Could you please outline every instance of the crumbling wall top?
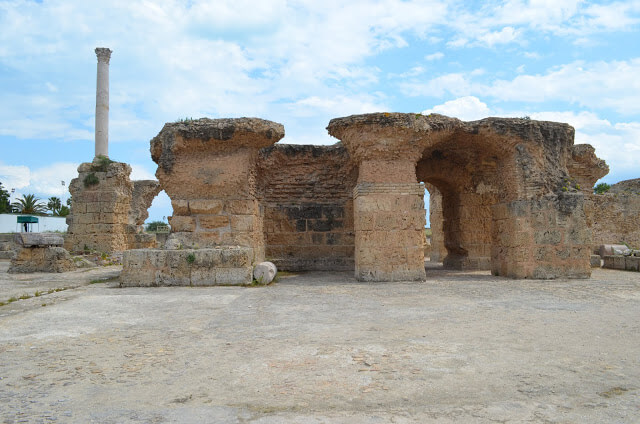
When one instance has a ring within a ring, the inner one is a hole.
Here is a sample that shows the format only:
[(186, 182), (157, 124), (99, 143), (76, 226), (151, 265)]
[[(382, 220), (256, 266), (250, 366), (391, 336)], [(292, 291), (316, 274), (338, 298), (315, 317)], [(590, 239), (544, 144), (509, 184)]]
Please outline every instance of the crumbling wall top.
[(192, 152), (198, 152), (202, 151), (215, 152), (233, 151), (244, 147), (258, 149), (272, 145), (284, 137), (284, 126), (278, 123), (257, 118), (236, 118), (216, 119), (202, 118), (197, 120), (189, 120), (165, 124), (159, 134), (151, 140), (151, 151), (152, 159), (166, 172), (170, 172), (173, 166), (175, 153), (182, 150), (188, 150)]
[(637, 179), (624, 180), (612, 185), (609, 191), (610, 193), (629, 194), (633, 194), (640, 195), (640, 178), (635, 178)]

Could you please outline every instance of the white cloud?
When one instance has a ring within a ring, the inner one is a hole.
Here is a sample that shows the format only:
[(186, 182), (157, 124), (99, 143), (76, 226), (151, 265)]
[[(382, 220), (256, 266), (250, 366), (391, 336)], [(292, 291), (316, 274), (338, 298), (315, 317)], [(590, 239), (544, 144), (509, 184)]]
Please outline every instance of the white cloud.
[(30, 170), (27, 166), (18, 166), (6, 165), (0, 162), (0, 181), (7, 190), (11, 190), (12, 188), (21, 189), (29, 185), (31, 175)]
[(404, 94), (411, 96), (423, 95), (433, 97), (439, 97), (449, 94), (456, 96), (478, 95), (497, 99), (501, 101), (539, 103), (550, 101), (567, 103), (595, 109), (610, 108), (622, 114), (630, 115), (640, 113), (640, 71), (640, 58), (634, 58), (626, 61), (596, 62), (591, 63), (579, 61), (551, 68), (544, 74), (531, 75), (523, 74), (511, 79), (503, 79), (486, 82), (478, 82), (475, 77), (482, 76), (482, 72), (452, 73), (444, 74), (425, 82), (414, 81), (401, 83), (400, 87)]
[(386, 110), (385, 106), (379, 103), (373, 97), (363, 96), (360, 98), (355, 96), (349, 97), (345, 96), (325, 97), (311, 96), (297, 101), (291, 105), (291, 112), (292, 116), (311, 116), (320, 114), (334, 117), (339, 116), (377, 112)]
[(465, 96), (471, 94), (472, 88), (470, 75), (463, 73), (449, 73), (435, 78), (425, 82), (412, 81), (408, 82), (400, 82), (400, 88), (402, 93), (408, 96), (418, 96), (441, 97), (449, 93), (455, 96)]
[(433, 61), (438, 60), (444, 57), (444, 54), (441, 52), (437, 52), (432, 54), (426, 55), (424, 59), (428, 61)]
[[(72, 179), (77, 177), (77, 168), (79, 164), (75, 163), (59, 162), (42, 167), (33, 169), (23, 165), (15, 166), (0, 164), (0, 181), (6, 189), (16, 188), (16, 194), (33, 193), (41, 197), (59, 196), (68, 195), (68, 186)], [(63, 180), (66, 185), (61, 185)]]
[(482, 44), (486, 44), (487, 46), (492, 47), (498, 44), (504, 44), (512, 42), (518, 37), (519, 32), (512, 27), (508, 26), (503, 28), (499, 31), (488, 32), (478, 37), (478, 41)]
[[(79, 163), (69, 163), (59, 162), (40, 168), (33, 169), (30, 174), (30, 180), (26, 191), (30, 191), (47, 197), (54, 196), (68, 196), (68, 186), (72, 179), (77, 178), (78, 174), (77, 170)], [(65, 186), (61, 185), (64, 180)]]
[(491, 112), (487, 105), (474, 96), (466, 96), (454, 100), (448, 101), (443, 104), (435, 106), (422, 112), (424, 114), (437, 113), (452, 117), (458, 118), (465, 121), (469, 121), (481, 119), (489, 116)]
[(148, 171), (144, 165), (138, 164), (130, 163), (132, 170), (130, 177), (131, 180), (157, 180), (153, 172)]

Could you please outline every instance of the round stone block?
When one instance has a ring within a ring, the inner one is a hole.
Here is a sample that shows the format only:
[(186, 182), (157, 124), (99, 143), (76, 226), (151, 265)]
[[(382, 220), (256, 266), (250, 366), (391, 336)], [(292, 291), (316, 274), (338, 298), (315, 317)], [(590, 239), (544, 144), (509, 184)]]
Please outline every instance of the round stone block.
[(261, 262), (255, 266), (253, 275), (255, 280), (262, 284), (268, 284), (272, 282), (276, 275), (277, 271), (275, 264), (268, 262)]

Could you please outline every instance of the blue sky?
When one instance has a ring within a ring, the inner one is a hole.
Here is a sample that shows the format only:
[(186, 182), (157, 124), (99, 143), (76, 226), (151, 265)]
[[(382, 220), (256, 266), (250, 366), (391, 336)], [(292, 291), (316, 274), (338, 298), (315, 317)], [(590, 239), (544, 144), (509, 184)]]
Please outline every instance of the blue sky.
[[(610, 183), (640, 176), (640, 0), (622, 1), (529, 0), (467, 2), (463, 1), (395, 0), (366, 1), (302, 0), (137, 1), (0, 1), (0, 180), (6, 188), (16, 188), (16, 196), (32, 192), (42, 198), (68, 195), (59, 182), (74, 179), (78, 163), (93, 160), (96, 63), (95, 46), (113, 49), (110, 67), (110, 158), (132, 164), (134, 179), (153, 178), (156, 167), (149, 155), (149, 142), (167, 122), (185, 118), (254, 116), (283, 123), (287, 134), (282, 143), (333, 144), (325, 129), (331, 118), (375, 111), (436, 112), (470, 121), (489, 116), (520, 116), (571, 123), (576, 129), (576, 143), (591, 143), (612, 170), (602, 181)], [(167, 196), (158, 196), (150, 211), (150, 220), (172, 214)]]

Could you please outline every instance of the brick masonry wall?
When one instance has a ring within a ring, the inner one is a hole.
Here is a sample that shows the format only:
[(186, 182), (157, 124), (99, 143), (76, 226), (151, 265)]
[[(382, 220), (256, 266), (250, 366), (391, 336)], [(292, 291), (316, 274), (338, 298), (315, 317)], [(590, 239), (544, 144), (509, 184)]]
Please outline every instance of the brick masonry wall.
[(357, 172), (350, 162), (347, 152), (340, 144), (330, 146), (277, 145), (261, 150), (258, 162), (258, 195), (264, 219), (265, 251), (266, 259), (275, 263), (279, 269), (292, 271), (315, 270), (354, 270), (354, 236), (352, 191), (357, 179)]

